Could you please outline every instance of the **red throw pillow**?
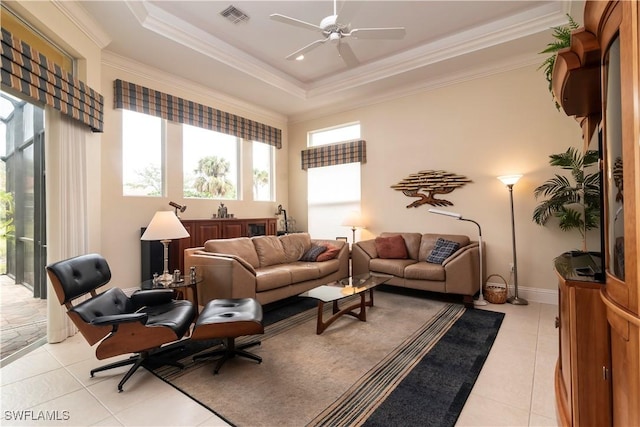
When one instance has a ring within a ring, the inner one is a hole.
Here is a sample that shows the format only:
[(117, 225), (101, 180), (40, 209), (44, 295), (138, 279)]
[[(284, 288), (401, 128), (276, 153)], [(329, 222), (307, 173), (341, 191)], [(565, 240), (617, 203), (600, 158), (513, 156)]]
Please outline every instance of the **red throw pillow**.
[(383, 237), (377, 237), (375, 240), (375, 246), (379, 258), (386, 259), (407, 259), (408, 255), (406, 245), (404, 239), (401, 235), (393, 235), (395, 236)]
[(317, 262), (327, 261), (332, 259), (336, 257), (340, 251), (340, 248), (337, 247), (330, 244), (326, 244), (327, 250), (320, 254), (316, 259)]

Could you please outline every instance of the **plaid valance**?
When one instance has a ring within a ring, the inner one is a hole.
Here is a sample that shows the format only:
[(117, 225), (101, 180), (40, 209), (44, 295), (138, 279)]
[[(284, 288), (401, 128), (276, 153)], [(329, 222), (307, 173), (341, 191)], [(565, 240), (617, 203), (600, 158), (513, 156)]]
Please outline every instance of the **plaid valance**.
[(306, 169), (316, 167), (331, 166), (340, 164), (360, 162), (366, 164), (366, 142), (363, 140), (355, 140), (347, 142), (314, 147), (301, 151), (301, 157), (302, 169)]
[(12, 36), (10, 32), (2, 28), (2, 58), (1, 79), (2, 85), (16, 90), (25, 95), (32, 100), (49, 106), (89, 126), (93, 131), (102, 132), (103, 128), (103, 96), (69, 73), (21, 40)]
[(121, 80), (114, 80), (115, 97), (115, 108), (122, 108), (151, 115), (175, 122), (187, 124), (235, 136), (244, 139), (262, 142), (282, 149), (282, 130), (241, 117), (200, 104)]

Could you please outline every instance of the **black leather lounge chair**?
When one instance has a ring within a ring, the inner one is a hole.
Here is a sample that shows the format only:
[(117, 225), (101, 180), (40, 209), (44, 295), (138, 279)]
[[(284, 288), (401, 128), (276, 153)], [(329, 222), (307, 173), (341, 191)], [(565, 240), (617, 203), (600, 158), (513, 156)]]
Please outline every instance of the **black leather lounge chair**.
[[(88, 254), (57, 262), (47, 266), (47, 272), (60, 303), (67, 307), (67, 313), (90, 345), (99, 344), (96, 349), (96, 357), (100, 360), (123, 354), (136, 353), (129, 358), (90, 370), (92, 377), (97, 372), (130, 364), (134, 364), (118, 384), (118, 389), (121, 393), (124, 384), (138, 368), (144, 364), (147, 359), (160, 353), (163, 345), (179, 340), (187, 333), (196, 316), (196, 309), (190, 301), (173, 299), (173, 291), (169, 289), (160, 289), (135, 291), (129, 298), (120, 288), (112, 288), (98, 294), (96, 289), (108, 283), (111, 278), (111, 271), (105, 259), (97, 254)], [(91, 297), (74, 305), (73, 301), (89, 293)]]

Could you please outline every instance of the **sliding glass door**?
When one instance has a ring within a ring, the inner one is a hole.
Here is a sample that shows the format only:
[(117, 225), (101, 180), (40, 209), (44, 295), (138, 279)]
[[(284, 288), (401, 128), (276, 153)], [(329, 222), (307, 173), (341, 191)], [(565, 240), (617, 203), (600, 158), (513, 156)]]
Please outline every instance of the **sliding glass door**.
[(2, 91), (0, 97), (1, 112), (0, 117), (2, 124), (0, 131), (4, 140), (2, 157), (4, 178), (4, 188), (0, 188), (3, 196), (5, 224), (12, 218), (13, 222), (5, 227), (4, 234), (5, 266), (5, 273), (14, 278), (16, 284), (22, 284), (32, 289), (34, 297), (46, 298), (46, 280), (44, 267), (46, 262), (46, 246), (44, 166), (44, 110), (34, 105), (14, 97)]

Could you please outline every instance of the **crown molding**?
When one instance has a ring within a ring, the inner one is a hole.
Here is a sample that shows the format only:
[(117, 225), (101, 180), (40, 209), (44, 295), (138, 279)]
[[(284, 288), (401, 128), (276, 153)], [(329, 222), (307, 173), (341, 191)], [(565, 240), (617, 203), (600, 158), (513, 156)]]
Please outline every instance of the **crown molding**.
[(305, 85), (296, 79), (253, 57), (223, 41), (154, 5), (146, 0), (141, 1), (133, 0), (125, 0), (125, 2), (136, 18), (143, 27), (190, 49), (194, 50), (288, 93), (301, 99), (305, 99), (307, 95)]
[(447, 37), (408, 51), (369, 64), (365, 64), (331, 76), (310, 84), (306, 84), (253, 57), (204, 31), (176, 17), (146, 0), (138, 1), (126, 0), (126, 4), (143, 27), (223, 63), (300, 99), (310, 100), (320, 96), (335, 94), (344, 90), (368, 84), (449, 59), (474, 52), (546, 30), (553, 26), (565, 23), (567, 5), (563, 2), (548, 3), (529, 11), (520, 13)]
[(167, 73), (136, 61), (130, 58), (119, 55), (109, 51), (105, 50), (102, 55), (102, 65), (133, 75), (156, 82), (162, 86), (176, 87), (181, 93), (190, 94), (197, 97), (205, 96), (212, 99), (213, 103), (218, 102), (224, 105), (224, 107), (213, 107), (216, 108), (231, 109), (233, 114), (244, 115), (250, 114), (253, 120), (271, 123), (275, 123), (274, 126), (286, 126), (287, 122), (287, 116), (252, 104), (192, 82), (175, 75)]
[(78, 3), (61, 0), (51, 0), (51, 3), (63, 14), (83, 33), (97, 46), (101, 49), (103, 49), (110, 44), (112, 40), (105, 31), (103, 31), (99, 23), (92, 18)]
[(498, 62), (487, 66), (464, 70), (458, 73), (449, 74), (437, 79), (431, 79), (411, 85), (407, 85), (400, 88), (384, 92), (359, 100), (338, 102), (326, 107), (322, 107), (309, 111), (289, 115), (289, 124), (312, 120), (339, 113), (343, 113), (354, 109), (366, 107), (446, 87), (518, 69), (539, 65), (541, 59), (535, 54), (528, 54)]
[(517, 14), (440, 39), (433, 42), (386, 58), (371, 64), (367, 64), (321, 80), (309, 85), (308, 98), (336, 93), (346, 89), (367, 84), (450, 59), (541, 32), (548, 31), (550, 27), (566, 23), (566, 16), (561, 4), (548, 4), (536, 8), (535, 13), (529, 12)]

